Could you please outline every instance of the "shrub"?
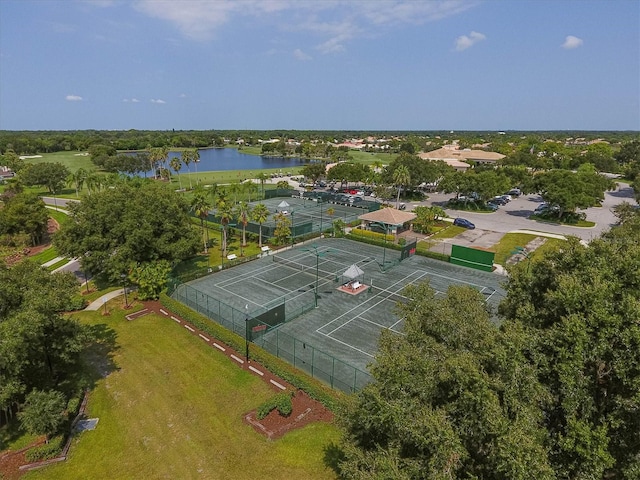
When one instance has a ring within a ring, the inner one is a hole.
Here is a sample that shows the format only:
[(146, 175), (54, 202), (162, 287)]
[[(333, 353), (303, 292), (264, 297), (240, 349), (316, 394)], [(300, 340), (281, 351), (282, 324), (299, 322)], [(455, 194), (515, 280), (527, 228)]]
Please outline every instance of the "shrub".
[(26, 452), (25, 457), (28, 462), (36, 462), (56, 458), (61, 453), (64, 442), (64, 436), (60, 435), (50, 439), (48, 443), (31, 449)]
[(354, 236), (372, 239), (380, 242), (384, 242), (386, 237), (386, 242), (394, 242), (394, 236), (390, 234), (385, 235), (384, 233), (379, 233), (374, 231), (355, 228), (351, 230), (350, 234)]
[(265, 418), (272, 410), (277, 409), (280, 415), (286, 417), (290, 415), (293, 409), (291, 397), (293, 396), (294, 392), (283, 392), (276, 395), (262, 404), (258, 407), (256, 417), (261, 420)]

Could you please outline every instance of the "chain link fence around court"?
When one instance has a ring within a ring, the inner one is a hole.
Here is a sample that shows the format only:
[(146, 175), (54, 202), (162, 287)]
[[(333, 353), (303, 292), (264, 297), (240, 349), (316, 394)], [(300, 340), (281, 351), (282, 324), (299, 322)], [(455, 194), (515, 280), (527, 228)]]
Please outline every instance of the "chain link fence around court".
[(309, 344), (281, 331), (277, 328), (281, 323), (290, 321), (315, 308), (315, 293), (312, 289), (308, 291), (304, 300), (300, 301), (300, 295), (296, 295), (296, 302), (285, 296), (274, 300), (257, 309), (250, 311), (239, 309), (186, 284), (176, 285), (171, 297), (231, 331), (252, 342), (285, 361), (336, 389), (349, 393), (359, 390), (372, 380), (371, 375)]

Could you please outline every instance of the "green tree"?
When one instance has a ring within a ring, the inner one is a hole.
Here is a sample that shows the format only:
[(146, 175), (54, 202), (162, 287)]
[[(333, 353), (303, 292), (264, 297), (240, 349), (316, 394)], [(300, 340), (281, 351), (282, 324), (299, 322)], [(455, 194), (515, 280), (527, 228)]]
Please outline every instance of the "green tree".
[(261, 187), (262, 191), (262, 197), (264, 198), (265, 193), (265, 189), (264, 185), (266, 181), (270, 179), (269, 175), (263, 172), (259, 174), (258, 174), (257, 178), (260, 182)]
[(61, 190), (69, 174), (69, 171), (63, 164), (56, 162), (57, 163), (26, 164), (21, 173), (21, 177), (24, 184), (29, 186), (36, 185), (46, 187), (50, 193), (55, 194)]
[(183, 164), (187, 167), (189, 176), (189, 182), (190, 190), (193, 189), (192, 183), (192, 179), (190, 173), (190, 164), (194, 161), (195, 157), (194, 159), (193, 149), (183, 149), (181, 152), (181, 159)]
[(70, 219), (54, 238), (54, 243), (61, 254), (82, 259), (82, 268), (92, 272), (104, 272), (114, 280), (119, 280), (121, 274), (127, 272), (131, 264), (165, 260), (172, 262), (188, 258), (197, 252), (200, 243), (198, 232), (192, 226), (189, 219), (189, 206), (184, 198), (165, 185), (139, 179), (114, 185), (114, 187), (84, 197), (81, 202), (69, 205)]
[(291, 228), (292, 224), (290, 218), (281, 212), (274, 215), (275, 224), (274, 235), (277, 243), (281, 245), (286, 244), (288, 239), (292, 236), (292, 232)]
[(565, 212), (574, 212), (578, 208), (587, 208), (599, 204), (604, 198), (604, 192), (613, 187), (613, 182), (594, 172), (588, 167), (581, 167), (581, 171), (574, 173), (564, 170), (553, 170), (539, 174), (535, 178), (536, 189), (544, 200), (550, 204), (558, 206), (558, 217), (562, 218)]
[(246, 247), (247, 243), (246, 242), (246, 226), (251, 216), (251, 209), (249, 205), (245, 202), (240, 202), (236, 210), (237, 218), (237, 222), (242, 225), (242, 246)]
[(79, 192), (83, 187), (89, 173), (84, 168), (80, 168), (69, 175), (66, 180), (67, 184), (73, 186), (76, 191), (76, 197), (79, 197)]
[(443, 299), (427, 283), (406, 288), (403, 293), (409, 301), (397, 307), (405, 322), (403, 336), (386, 330), (381, 333), (378, 353), (370, 371), (375, 380), (356, 395), (338, 418), (346, 431), (341, 444), (343, 457), (339, 467), (342, 476), (349, 479), (364, 478), (444, 479), (457, 478), (526, 479), (554, 479), (545, 444), (546, 431), (539, 426), (543, 416), (538, 404), (547, 400), (544, 390), (535, 377), (535, 369), (527, 365), (520, 349), (526, 346), (526, 338), (516, 333), (504, 334), (491, 323), (482, 294), (470, 287), (451, 286)]
[(35, 435), (45, 435), (47, 443), (49, 438), (57, 433), (65, 420), (64, 413), (66, 405), (66, 401), (64, 396), (61, 392), (53, 390), (46, 391), (34, 390), (27, 395), (26, 402), (18, 416), (22, 427), (28, 432)]
[(208, 247), (209, 241), (208, 232), (208, 228), (205, 228), (205, 221), (208, 216), (210, 211), (213, 207), (204, 188), (200, 185), (197, 185), (193, 193), (190, 204), (191, 209), (200, 220), (202, 231), (202, 238), (204, 245), (204, 250), (205, 254), (208, 253)]
[(304, 177), (308, 179), (313, 183), (317, 182), (321, 178), (326, 175), (326, 167), (324, 163), (318, 162), (314, 162), (306, 165), (302, 168), (301, 173)]
[(35, 246), (40, 243), (47, 231), (47, 228), (49, 215), (44, 203), (35, 193), (21, 193), (16, 195), (5, 197), (4, 202), (4, 207), (0, 209), (0, 235), (6, 235), (13, 236), (21, 234), (27, 234), (31, 241), (31, 245)]
[(528, 339), (526, 351), (529, 362), (536, 365), (538, 378), (550, 393), (551, 402), (544, 405), (544, 424), (547, 431), (551, 460), (559, 478), (637, 478), (640, 464), (640, 322), (640, 213), (623, 218), (619, 226), (583, 247), (574, 237), (559, 251), (551, 253), (532, 264), (530, 273), (523, 269), (514, 269), (507, 287), (508, 296), (499, 309), (506, 320), (502, 328), (522, 331)]
[(216, 206), (217, 210), (217, 215), (219, 216), (222, 227), (223, 235), (223, 239), (221, 247), (223, 256), (227, 256), (227, 251), (228, 227), (234, 217), (233, 206), (225, 196), (219, 195)]
[(131, 269), (130, 280), (138, 286), (137, 294), (140, 300), (157, 300), (167, 284), (169, 274), (171, 270), (171, 265), (165, 260), (136, 265)]
[(260, 203), (253, 207), (251, 214), (251, 219), (259, 224), (259, 247), (262, 248), (262, 226), (267, 220), (269, 216), (270, 212), (264, 204)]
[(408, 168), (404, 164), (395, 169), (394, 174), (394, 183), (397, 188), (396, 209), (399, 208), (399, 200), (402, 187), (409, 185), (411, 180)]
[(413, 222), (414, 228), (417, 232), (426, 233), (430, 233), (431, 228), (439, 218), (446, 216), (445, 212), (441, 207), (435, 206), (428, 207), (426, 206), (418, 206), (413, 209), (413, 211), (417, 216)]
[(181, 157), (177, 156), (175, 157), (174, 157), (170, 160), (170, 164), (171, 168), (175, 171), (178, 177), (180, 190), (182, 190), (182, 188), (180, 176), (179, 172), (182, 166), (182, 161)]

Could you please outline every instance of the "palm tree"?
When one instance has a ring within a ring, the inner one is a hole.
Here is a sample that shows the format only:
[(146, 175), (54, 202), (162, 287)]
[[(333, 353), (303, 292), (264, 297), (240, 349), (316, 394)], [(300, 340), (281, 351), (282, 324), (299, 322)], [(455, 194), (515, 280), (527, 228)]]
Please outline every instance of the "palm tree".
[(247, 245), (246, 240), (246, 226), (249, 220), (251, 213), (251, 209), (249, 205), (245, 202), (241, 201), (238, 206), (236, 210), (237, 217), (237, 221), (242, 224), (242, 247), (245, 247)]
[(67, 178), (67, 185), (75, 187), (76, 193), (76, 197), (79, 197), (79, 192), (82, 188), (89, 175), (89, 172), (82, 168), (80, 168), (75, 172), (70, 174)]
[(395, 170), (393, 174), (393, 179), (398, 189), (397, 193), (396, 210), (399, 206), (399, 199), (402, 186), (407, 186), (410, 182), (410, 175), (408, 169), (405, 165), (399, 165)]
[(148, 147), (150, 166), (153, 171), (155, 180), (157, 177), (157, 171), (158, 163), (162, 161), (165, 157), (164, 149), (156, 147), (152, 148)]
[(262, 190), (262, 198), (264, 198), (265, 191), (264, 187), (265, 181), (269, 179), (270, 177), (269, 175), (263, 172), (262, 171), (257, 177), (260, 182)]
[(270, 214), (269, 210), (267, 208), (263, 203), (259, 203), (252, 209), (251, 214), (251, 219), (259, 224), (259, 247), (262, 248), (262, 224), (267, 221)]
[(229, 192), (233, 195), (234, 199), (234, 205), (238, 203), (237, 201), (237, 197), (240, 192), (241, 186), (240, 188), (240, 183), (234, 182), (229, 185)]
[(252, 194), (257, 193), (257, 185), (251, 180), (247, 180), (242, 184), (245, 192), (248, 196), (248, 201), (250, 204), (251, 200)]
[(181, 181), (179, 174), (179, 170), (181, 169), (182, 165), (182, 159), (179, 157), (175, 157), (170, 160), (170, 164), (171, 168), (175, 171), (178, 176), (179, 182), (180, 190), (182, 190)]
[[(200, 159), (200, 155), (198, 149), (194, 148), (193, 150), (192, 148), (192, 160), (195, 166), (195, 170), (196, 176), (197, 178), (197, 163), (198, 163)], [(199, 181), (198, 178), (197, 181)]]
[(230, 222), (233, 218), (234, 214), (232, 206), (225, 197), (219, 196), (217, 204), (217, 213), (220, 218), (220, 222), (222, 226), (223, 234), (223, 239), (221, 247), (223, 256), (227, 256), (227, 232), (228, 226)]
[(104, 176), (95, 172), (89, 172), (85, 180), (89, 194), (100, 190)]
[(207, 193), (202, 186), (197, 186), (190, 203), (191, 210), (200, 218), (201, 226), (203, 232), (204, 250), (206, 255), (208, 252), (208, 245), (209, 241), (208, 234), (208, 228), (205, 230), (204, 220), (206, 219), (212, 207), (211, 203), (207, 197)]
[(181, 154), (182, 162), (187, 166), (189, 173), (189, 178), (190, 190), (193, 189), (192, 184), (192, 180), (190, 174), (190, 168), (189, 166), (193, 159), (192, 153), (192, 149), (182, 149)]

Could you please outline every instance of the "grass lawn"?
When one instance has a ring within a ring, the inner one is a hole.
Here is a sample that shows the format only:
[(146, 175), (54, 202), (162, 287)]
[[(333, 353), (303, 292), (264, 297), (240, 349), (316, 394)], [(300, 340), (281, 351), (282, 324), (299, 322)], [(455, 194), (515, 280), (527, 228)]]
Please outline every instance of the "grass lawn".
[[(504, 266), (506, 262), (511, 256), (516, 247), (524, 247), (538, 236), (533, 234), (513, 233), (503, 235), (503, 238), (489, 250), (496, 253), (495, 258), (495, 262)], [(545, 243), (540, 247), (529, 254), (530, 261), (535, 261), (543, 257), (545, 253), (561, 245), (566, 241), (547, 237)]]
[(74, 441), (68, 461), (27, 474), (27, 479), (77, 479), (98, 478), (121, 479), (141, 478), (272, 479), (326, 479), (335, 477), (323, 464), (324, 447), (339, 438), (337, 427), (326, 424), (314, 424), (274, 441), (269, 441), (242, 422), (243, 415), (275, 394), (261, 379), (239, 368), (224, 356), (172, 321), (152, 315), (141, 317), (131, 322), (124, 320), (124, 314), (115, 304), (111, 316), (105, 317), (98, 312), (83, 312), (78, 315), (84, 323), (92, 325), (103, 338), (114, 342), (109, 354), (111, 362), (102, 365), (112, 372), (105, 378), (100, 378), (90, 396), (87, 415), (100, 419), (96, 430), (83, 433)]
[(34, 164), (47, 163), (61, 163), (67, 167), (69, 171), (74, 172), (81, 168), (88, 170), (94, 170), (95, 168), (88, 155), (80, 155), (85, 152), (71, 151), (62, 151), (58, 152), (41, 154), (42, 158), (29, 158), (25, 159), (25, 162)]
[(450, 226), (439, 231), (433, 235), (428, 238), (428, 241), (436, 241), (440, 239), (454, 238), (455, 237), (466, 230), (465, 228), (453, 225), (454, 224), (449, 224)]
[(559, 225), (564, 225), (577, 227), (588, 228), (595, 226), (595, 222), (588, 221), (584, 220), (578, 220), (574, 222), (563, 222), (556, 218), (550, 218), (546, 216), (541, 216), (533, 214), (529, 216), (530, 221), (531, 220)]

